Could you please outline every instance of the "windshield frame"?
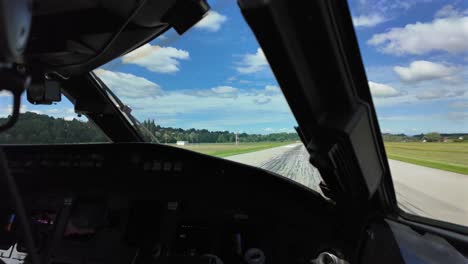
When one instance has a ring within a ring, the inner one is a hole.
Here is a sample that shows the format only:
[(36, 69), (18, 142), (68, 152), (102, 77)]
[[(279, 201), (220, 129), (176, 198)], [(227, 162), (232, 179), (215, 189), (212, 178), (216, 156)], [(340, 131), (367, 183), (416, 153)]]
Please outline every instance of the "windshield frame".
[(77, 114), (86, 116), (91, 121), (109, 138), (111, 142), (144, 142), (143, 137), (138, 129), (134, 125), (129, 117), (124, 115), (120, 108), (116, 103), (119, 98), (110, 96), (110, 89), (92, 72), (83, 75), (71, 78), (63, 82), (62, 92), (69, 100), (73, 105)]

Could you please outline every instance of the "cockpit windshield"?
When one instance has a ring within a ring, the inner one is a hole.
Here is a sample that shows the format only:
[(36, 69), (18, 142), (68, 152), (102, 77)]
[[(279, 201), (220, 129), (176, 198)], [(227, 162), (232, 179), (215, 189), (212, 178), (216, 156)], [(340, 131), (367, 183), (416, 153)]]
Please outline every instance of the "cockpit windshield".
[(295, 130), (297, 123), (279, 87), (262, 50), (241, 15), (235, 2), (227, 2), (221, 6), (212, 5), (212, 9), (206, 17), (181, 37), (173, 30), (168, 31), (154, 40), (123, 56), (93, 71), (125, 105), (128, 112), (138, 120), (141, 133), (147, 141), (170, 145), (263, 168), (290, 178), (310, 188), (319, 191), (320, 175), (317, 169), (310, 165), (307, 152)]

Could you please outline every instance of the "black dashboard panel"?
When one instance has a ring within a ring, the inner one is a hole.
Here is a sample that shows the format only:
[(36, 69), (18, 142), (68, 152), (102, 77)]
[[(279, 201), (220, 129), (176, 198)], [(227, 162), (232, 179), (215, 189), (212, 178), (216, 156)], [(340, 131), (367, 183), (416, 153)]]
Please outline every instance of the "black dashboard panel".
[[(288, 179), (260, 169), (169, 146), (140, 143), (13, 146), (3, 146), (11, 171), (24, 198), (27, 211), (30, 215), (39, 254), (50, 263), (218, 263), (215, 259), (219, 258), (225, 263), (261, 263), (263, 257), (269, 263), (307, 263), (324, 249), (334, 247), (340, 238), (340, 228), (333, 205), (316, 193)], [(1, 247), (16, 242), (21, 251), (20, 227), (13, 225), (9, 232), (0, 233)], [(0, 220), (9, 222), (12, 214), (12, 209), (5, 192), (1, 191), (0, 199)]]

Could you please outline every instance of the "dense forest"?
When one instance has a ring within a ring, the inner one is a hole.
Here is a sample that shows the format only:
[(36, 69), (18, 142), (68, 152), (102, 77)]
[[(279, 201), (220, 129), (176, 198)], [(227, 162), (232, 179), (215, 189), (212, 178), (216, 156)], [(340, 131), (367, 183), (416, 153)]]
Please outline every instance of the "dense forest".
[[(56, 118), (46, 115), (38, 114), (30, 112), (25, 113), (20, 115), (18, 122), (16, 123), (14, 127), (4, 132), (0, 133), (0, 144), (26, 144), (43, 143), (47, 144), (70, 143), (95, 142), (108, 142), (108, 140), (104, 134), (93, 124), (89, 122), (85, 122), (75, 119), (68, 121), (61, 118)], [(0, 118), (0, 124), (5, 123), (7, 119), (5, 118)]]
[[(20, 120), (13, 128), (0, 134), (0, 144), (45, 143), (43, 144), (66, 143), (101, 142), (107, 142), (108, 140), (104, 134), (91, 122), (85, 122), (74, 119), (70, 121), (30, 112), (26, 112), (20, 116)], [(179, 140), (194, 143), (218, 143), (235, 142), (236, 134), (228, 131), (209, 131), (205, 129), (186, 129), (166, 127), (162, 127), (149, 120), (142, 122), (143, 129), (140, 129), (147, 140), (152, 141), (159, 140), (160, 143), (174, 143)], [(266, 135), (239, 133), (238, 138), (239, 142), (283, 141), (295, 141), (299, 139), (296, 133), (275, 133)], [(5, 122), (7, 118), (0, 118), (0, 124)]]

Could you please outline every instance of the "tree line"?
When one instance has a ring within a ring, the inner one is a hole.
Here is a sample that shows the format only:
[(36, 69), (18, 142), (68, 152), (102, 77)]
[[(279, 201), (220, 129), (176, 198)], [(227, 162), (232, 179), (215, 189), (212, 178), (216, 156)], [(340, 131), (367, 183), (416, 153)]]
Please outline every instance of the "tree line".
[[(206, 129), (196, 129), (192, 128), (188, 129), (166, 127), (162, 127), (156, 124), (154, 120), (145, 120), (142, 124), (146, 129), (146, 133), (150, 133), (158, 139), (160, 143), (175, 143), (178, 141), (186, 141), (192, 143), (232, 143), (236, 142), (236, 133), (228, 131), (210, 131)], [(276, 142), (295, 141), (299, 140), (297, 133), (285, 133), (257, 134), (237, 133), (237, 140), (240, 142)], [(146, 135), (147, 139), (151, 141), (150, 137)]]
[(405, 134), (398, 134), (384, 133), (383, 136), (384, 141), (389, 142), (422, 142), (420, 141), (429, 142), (440, 142), (445, 141), (460, 142), (468, 140), (468, 134), (464, 133), (452, 133), (450, 134), (446, 133), (432, 132), (427, 133), (423, 133), (415, 135), (410, 136)]
[[(66, 120), (62, 118), (56, 118), (46, 115), (27, 112), (20, 115), (19, 121), (14, 127), (4, 132), (0, 133), (0, 144), (36, 144), (40, 143), (47, 144), (72, 143), (101, 142), (108, 142), (107, 137), (91, 122), (84, 122), (76, 119), (70, 120)], [(161, 143), (174, 143), (177, 141), (188, 141), (192, 143), (227, 143), (236, 141), (236, 134), (228, 131), (210, 131), (206, 129), (186, 129), (167, 127), (162, 127), (155, 124), (154, 120), (147, 120), (141, 123), (143, 129), (140, 129), (146, 140), (154, 143), (156, 138)], [(276, 133), (264, 135), (260, 134), (255, 134), (239, 133), (237, 136), (239, 142), (283, 141), (295, 141), (299, 139), (296, 133)], [(0, 124), (5, 123), (8, 118), (0, 118)]]
[[(101, 142), (108, 142), (107, 137), (91, 122), (84, 122), (76, 119), (70, 120), (66, 120), (32, 112), (27, 112), (20, 115), (19, 120), (15, 126), (9, 130), (0, 133), (0, 144), (29, 144), (40, 143), (47, 144), (70, 143)], [(187, 129), (167, 127), (162, 127), (156, 124), (154, 120), (146, 120), (140, 124), (144, 128), (140, 130), (147, 141), (152, 142), (158, 141), (161, 143), (176, 143), (176, 141), (187, 141), (191, 143), (223, 143), (236, 142), (236, 133), (228, 131), (210, 131), (206, 129)], [(464, 133), (454, 134), (447, 134), (436, 132), (414, 135), (383, 133), (383, 139), (387, 142), (419, 142), (423, 141), (432, 142), (450, 141), (457, 142), (468, 140), (468, 134)], [(296, 133), (285, 133), (257, 134), (253, 134), (241, 133), (237, 134), (237, 140), (240, 142), (275, 142), (296, 141), (300, 139)], [(0, 118), (0, 124), (5, 123), (8, 118)]]

